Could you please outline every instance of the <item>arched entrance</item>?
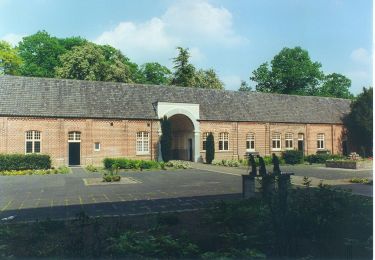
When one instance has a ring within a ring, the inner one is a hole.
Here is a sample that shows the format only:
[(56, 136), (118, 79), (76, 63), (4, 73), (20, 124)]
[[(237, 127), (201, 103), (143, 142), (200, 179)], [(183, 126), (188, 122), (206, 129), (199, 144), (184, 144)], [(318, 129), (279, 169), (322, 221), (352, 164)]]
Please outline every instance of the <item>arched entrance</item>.
[(194, 125), (192, 121), (186, 115), (180, 114), (175, 114), (169, 118), (171, 123), (172, 137), (172, 159), (176, 160), (195, 161), (194, 150)]

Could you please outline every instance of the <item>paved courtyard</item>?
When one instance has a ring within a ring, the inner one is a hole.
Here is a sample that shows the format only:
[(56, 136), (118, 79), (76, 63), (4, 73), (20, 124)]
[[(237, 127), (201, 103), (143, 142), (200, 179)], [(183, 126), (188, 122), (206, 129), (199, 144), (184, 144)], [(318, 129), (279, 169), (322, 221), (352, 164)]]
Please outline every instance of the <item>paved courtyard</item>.
[[(245, 174), (246, 169), (241, 169), (211, 166), (199, 164), (193, 164), (195, 169), (182, 170), (133, 172), (121, 173), (125, 184), (89, 185), (95, 178), (100, 178), (100, 174), (87, 172), (81, 168), (72, 168), (73, 173), (65, 175), (23, 176), (0, 176), (0, 220), (14, 215), (16, 220), (55, 219), (70, 218), (83, 211), (87, 214), (93, 216), (118, 215), (131, 215), (161, 212), (191, 210), (204, 207), (215, 201), (240, 198), (242, 186), (240, 175)], [(281, 170), (295, 172), (292, 182), (298, 185), (304, 175), (311, 177), (315, 183), (324, 176), (325, 182), (351, 189), (356, 193), (368, 196), (372, 196), (372, 185), (350, 184), (344, 179), (355, 177), (372, 177), (372, 170), (356, 171), (326, 169), (313, 166), (287, 166)]]

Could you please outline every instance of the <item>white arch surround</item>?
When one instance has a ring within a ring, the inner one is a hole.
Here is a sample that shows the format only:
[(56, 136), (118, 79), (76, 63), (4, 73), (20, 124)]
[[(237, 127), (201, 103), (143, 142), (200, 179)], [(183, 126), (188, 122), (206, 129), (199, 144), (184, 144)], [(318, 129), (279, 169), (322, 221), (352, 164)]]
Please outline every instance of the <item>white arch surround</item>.
[[(196, 162), (200, 159), (200, 127), (199, 118), (200, 120), (199, 113), (199, 104), (183, 103), (179, 103), (157, 102), (157, 113), (159, 118), (163, 118), (165, 116), (169, 118), (175, 115), (183, 115), (190, 119), (192, 123), (194, 128), (193, 133), (194, 133), (193, 144), (193, 152), (194, 158), (192, 159)], [(159, 135), (161, 135), (161, 128), (159, 131)]]

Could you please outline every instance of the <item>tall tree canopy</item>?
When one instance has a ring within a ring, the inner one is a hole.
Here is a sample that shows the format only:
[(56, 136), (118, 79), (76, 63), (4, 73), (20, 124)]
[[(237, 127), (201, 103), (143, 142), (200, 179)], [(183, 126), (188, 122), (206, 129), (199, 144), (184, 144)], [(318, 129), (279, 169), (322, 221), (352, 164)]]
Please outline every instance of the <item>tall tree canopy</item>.
[(52, 37), (45, 31), (38, 31), (37, 33), (23, 38), (19, 45), (19, 54), (23, 61), (23, 65), (21, 67), (21, 74), (26, 76), (49, 77), (55, 77), (55, 69), (60, 63), (59, 56), (65, 52), (64, 48), (56, 37)]
[(193, 65), (189, 63), (190, 54), (188, 48), (176, 47), (179, 52), (178, 56), (173, 59), (174, 67), (175, 71), (174, 71), (172, 79), (171, 84), (179, 86), (188, 87), (189, 87), (193, 86), (196, 68)]
[(12, 48), (10, 44), (5, 41), (0, 41), (0, 75), (4, 74), (9, 75), (18, 75), (19, 73), (19, 69), (22, 63), (22, 59), (19, 56), (16, 49)]
[(216, 73), (213, 69), (211, 69), (205, 70), (201, 69), (197, 71), (196, 71), (192, 85), (192, 86), (197, 88), (216, 89), (224, 89), (224, 85), (218, 77)]
[(250, 79), (256, 82), (256, 90), (262, 92), (267, 92), (287, 94), (308, 95), (314, 95), (321, 79), (323, 78), (323, 74), (321, 71), (321, 64), (317, 62), (313, 62), (310, 58), (308, 52), (300, 47), (296, 47), (294, 48), (284, 48), (275, 56), (271, 62), (271, 66), (266, 62), (253, 72)]
[(367, 88), (369, 89), (364, 88), (362, 93), (353, 101), (351, 105), (351, 109), (350, 113), (345, 116), (343, 120), (347, 133), (348, 139), (352, 148), (356, 149), (356, 151), (363, 155), (363, 152), (365, 152), (367, 156), (372, 155), (373, 145), (373, 87)]
[(240, 89), (239, 87), (238, 91), (247, 92), (252, 91), (251, 85), (250, 87), (247, 82), (243, 80), (241, 80)]
[(140, 69), (140, 73), (142, 77), (142, 79), (140, 83), (151, 84), (162, 85), (166, 85), (170, 83), (171, 71), (166, 67), (156, 62), (152, 62), (150, 63), (146, 63), (142, 65)]
[(351, 80), (346, 77), (343, 75), (336, 73), (331, 73), (333, 74), (326, 75), (324, 78), (323, 83), (319, 89), (318, 94), (320, 96), (333, 97), (350, 99), (354, 97), (350, 92), (349, 89), (351, 85)]
[(74, 47), (60, 57), (61, 65), (56, 70), (56, 77), (75, 79), (88, 80), (106, 81), (127, 82), (131, 82), (130, 68), (126, 63), (128, 62), (127, 58), (118, 50), (110, 46), (106, 45), (102, 46), (91, 43), (86, 43), (83, 45)]

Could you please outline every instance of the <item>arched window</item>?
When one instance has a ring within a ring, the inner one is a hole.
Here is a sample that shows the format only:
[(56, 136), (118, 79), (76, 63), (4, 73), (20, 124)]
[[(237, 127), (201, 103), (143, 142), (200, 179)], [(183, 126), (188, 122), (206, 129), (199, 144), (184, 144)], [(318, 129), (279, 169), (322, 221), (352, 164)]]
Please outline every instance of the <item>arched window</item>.
[(81, 140), (81, 132), (76, 131), (72, 131), (68, 133), (68, 142), (80, 142)]
[(219, 151), (225, 151), (229, 150), (229, 134), (227, 132), (223, 132), (219, 134)]
[(25, 149), (26, 153), (40, 153), (41, 151), (41, 133), (40, 131), (30, 130), (32, 131), (27, 131), (25, 135)]
[(281, 150), (281, 134), (279, 133), (273, 133), (272, 136), (272, 150), (278, 151), (276, 150)]
[(317, 149), (325, 149), (324, 139), (325, 137), (323, 133), (319, 133), (318, 135), (317, 133)]
[(141, 131), (139, 132), (137, 132), (136, 139), (136, 154), (148, 154), (149, 152), (149, 132)]
[(286, 133), (285, 136), (285, 148), (288, 149), (293, 149), (293, 133)]
[(246, 150), (249, 151), (255, 151), (255, 134), (251, 132), (247, 134), (246, 139)]

